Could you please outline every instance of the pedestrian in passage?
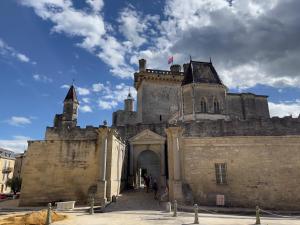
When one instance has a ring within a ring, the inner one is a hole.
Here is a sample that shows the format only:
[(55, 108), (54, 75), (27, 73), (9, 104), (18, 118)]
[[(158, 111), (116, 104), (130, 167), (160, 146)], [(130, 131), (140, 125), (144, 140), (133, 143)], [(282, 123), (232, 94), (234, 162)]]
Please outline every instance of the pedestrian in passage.
[(154, 179), (152, 184), (152, 188), (154, 192), (154, 199), (159, 199), (157, 197), (158, 189), (158, 185), (156, 181), (156, 179)]

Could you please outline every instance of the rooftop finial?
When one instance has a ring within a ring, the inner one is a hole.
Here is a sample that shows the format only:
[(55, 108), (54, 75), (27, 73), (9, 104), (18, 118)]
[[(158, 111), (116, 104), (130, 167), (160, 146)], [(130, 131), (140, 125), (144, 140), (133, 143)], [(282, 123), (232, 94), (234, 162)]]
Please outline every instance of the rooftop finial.
[(190, 61), (192, 61), (192, 56), (190, 54)]
[(210, 58), (210, 63), (212, 63), (211, 56)]
[(72, 82), (73, 87), (74, 86), (75, 80), (73, 77)]
[(128, 98), (129, 98), (133, 97), (131, 95), (131, 88), (129, 86)]

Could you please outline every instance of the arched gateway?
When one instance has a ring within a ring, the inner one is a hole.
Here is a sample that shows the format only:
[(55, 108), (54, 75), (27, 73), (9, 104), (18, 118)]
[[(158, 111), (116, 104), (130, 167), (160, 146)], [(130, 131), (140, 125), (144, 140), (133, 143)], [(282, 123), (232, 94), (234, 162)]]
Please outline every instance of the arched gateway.
[(129, 139), (130, 147), (129, 161), (130, 165), (130, 173), (129, 184), (137, 188), (141, 186), (142, 181), (141, 177), (145, 174), (150, 175), (155, 179), (156, 179), (160, 186), (166, 186), (166, 153), (165, 144), (166, 138), (155, 133), (147, 129), (141, 132), (135, 136)]

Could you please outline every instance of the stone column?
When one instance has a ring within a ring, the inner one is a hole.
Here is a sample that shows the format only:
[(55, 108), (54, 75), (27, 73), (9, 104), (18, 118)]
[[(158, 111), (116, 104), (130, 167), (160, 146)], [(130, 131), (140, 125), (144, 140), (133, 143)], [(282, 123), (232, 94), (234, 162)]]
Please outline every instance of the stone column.
[(179, 127), (170, 127), (166, 129), (168, 146), (168, 155), (169, 177), (169, 194), (170, 200), (172, 200), (183, 201), (182, 186), (181, 162), (180, 158), (180, 145), (183, 129)]
[(98, 129), (98, 138), (99, 158), (99, 174), (97, 186), (96, 201), (102, 205), (103, 206), (105, 205), (107, 201), (106, 194), (107, 183), (106, 178), (106, 169), (107, 157), (108, 137), (109, 129), (105, 126), (102, 127)]
[(134, 145), (132, 144), (130, 144), (130, 148), (129, 155), (130, 153), (129, 157), (130, 161), (129, 164), (130, 162), (129, 169), (130, 167), (129, 176), (129, 185), (132, 187), (134, 187), (135, 184), (134, 179), (135, 175), (134, 177)]
[(195, 89), (194, 84), (192, 84), (192, 103), (193, 117), (194, 121), (195, 119), (195, 92), (194, 87)]
[(160, 185), (163, 187), (167, 186), (166, 185), (166, 178), (165, 163), (165, 144), (161, 144), (161, 151), (159, 152), (161, 152), (160, 156), (161, 154), (161, 159), (160, 168), (161, 176)]

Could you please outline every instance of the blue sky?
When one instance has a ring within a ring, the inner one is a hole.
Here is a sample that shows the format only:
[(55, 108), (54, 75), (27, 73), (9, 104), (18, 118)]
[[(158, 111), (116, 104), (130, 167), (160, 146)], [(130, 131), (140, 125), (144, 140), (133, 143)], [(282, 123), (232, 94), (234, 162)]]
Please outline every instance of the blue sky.
[(123, 107), (123, 100), (126, 96), (130, 87), (134, 95), (132, 75), (137, 69), (138, 58), (145, 58), (149, 68), (168, 69), (167, 58), (173, 54), (175, 63), (181, 64), (187, 61), (190, 55), (196, 60), (205, 61), (211, 58), (224, 83), (234, 92), (251, 92), (269, 95), (271, 116), (298, 115), (300, 111), (299, 88), (300, 81), (299, 74), (300, 33), (299, 16), (300, 3), (296, 0), (281, 1), (277, 0), (248, 0), (232, 1), (232, 6), (225, 0), (155, 0), (151, 1), (131, 0), (125, 1), (113, 0), (2, 0), (0, 4), (0, 75), (1, 82), (0, 97), (1, 108), (0, 117), (0, 147), (21, 151), (25, 148), (27, 139), (43, 139), (46, 126), (51, 126), (55, 113), (62, 113), (62, 103), (68, 88), (74, 78), (80, 101), (79, 126), (93, 125), (98, 126), (104, 120), (111, 121), (112, 112)]

